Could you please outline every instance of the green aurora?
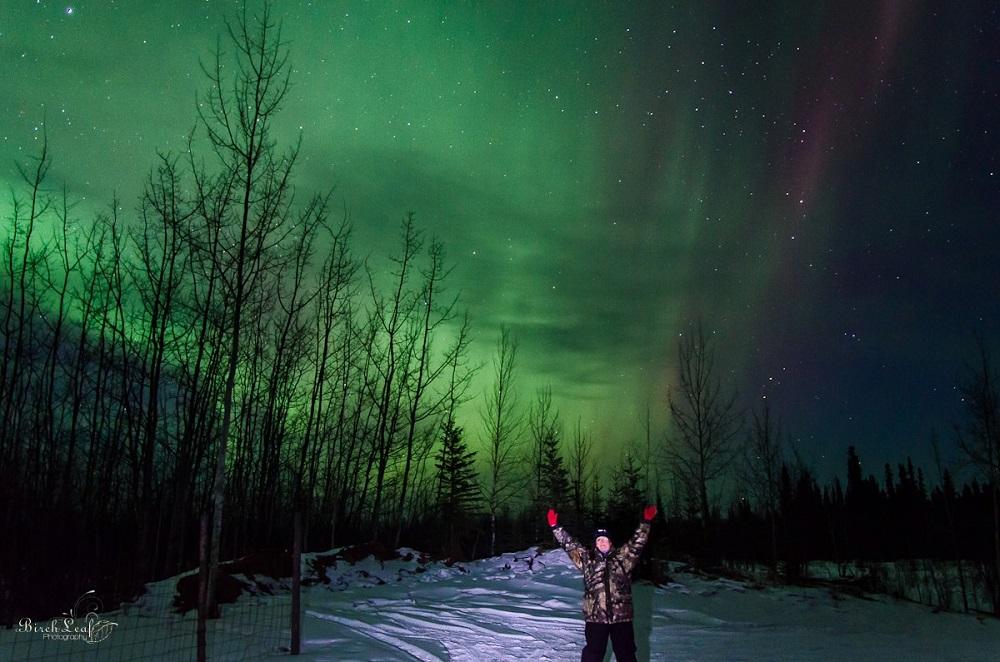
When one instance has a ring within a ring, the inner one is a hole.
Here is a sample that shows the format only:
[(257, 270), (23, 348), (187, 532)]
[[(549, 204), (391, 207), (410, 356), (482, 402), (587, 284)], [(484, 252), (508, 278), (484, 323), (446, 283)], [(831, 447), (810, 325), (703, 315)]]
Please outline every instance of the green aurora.
[[(304, 143), (295, 185), (304, 193), (332, 188), (355, 224), (355, 251), (383, 269), (405, 212), (413, 210), (423, 230), (444, 240), (455, 271), (449, 280), (474, 322), (473, 363), (488, 363), (500, 325), (509, 325), (520, 343), (519, 386), (525, 410), (538, 388), (550, 385), (567, 434), (578, 418), (612, 461), (622, 443), (643, 438), (647, 404), (659, 439), (666, 428), (665, 394), (675, 372), (677, 339), (701, 319), (718, 344), (721, 373), (742, 395), (746, 407), (770, 400), (803, 454), (825, 471), (841, 471), (848, 443), (879, 464), (909, 454), (922, 459), (931, 426), (946, 428), (959, 409), (955, 386), (971, 329), (998, 327), (997, 268), (987, 260), (1000, 238), (983, 218), (997, 209), (996, 137), (976, 133), (995, 127), (996, 82), (978, 62), (997, 26), (984, 9), (901, 7), (886, 0), (849, 7), (779, 3), (765, 10), (749, 3), (491, 3), (289, 2), (275, 3), (291, 48), (293, 89), (280, 121), (281, 144)], [(17, 184), (15, 164), (32, 156), (44, 129), (55, 158), (49, 186), (67, 185), (81, 223), (119, 194), (127, 213), (158, 151), (183, 151), (205, 80), (200, 70), (239, 2), (14, 2), (0, 6), (0, 57), (5, 73), (0, 105), (0, 175), (5, 189)], [(478, 430), (479, 396), (491, 383), (488, 366), (479, 376), (461, 418), (470, 430)]]

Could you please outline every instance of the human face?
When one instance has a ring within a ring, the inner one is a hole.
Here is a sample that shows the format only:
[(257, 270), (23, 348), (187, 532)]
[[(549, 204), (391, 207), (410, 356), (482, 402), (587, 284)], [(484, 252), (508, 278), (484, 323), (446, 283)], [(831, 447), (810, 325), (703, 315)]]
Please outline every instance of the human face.
[(599, 536), (595, 541), (596, 548), (602, 553), (605, 554), (611, 549), (611, 542), (609, 538), (605, 536)]

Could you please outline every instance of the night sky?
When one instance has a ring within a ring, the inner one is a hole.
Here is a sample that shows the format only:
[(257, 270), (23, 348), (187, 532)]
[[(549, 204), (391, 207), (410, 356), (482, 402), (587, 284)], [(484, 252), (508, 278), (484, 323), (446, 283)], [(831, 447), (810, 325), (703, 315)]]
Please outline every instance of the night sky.
[[(1000, 354), (1000, 139), (1000, 18), (994, 2), (821, 2), (477, 3), (288, 1), (275, 4), (291, 46), (294, 88), (278, 126), (285, 144), (304, 136), (297, 186), (304, 193), (336, 186), (336, 203), (351, 210), (358, 252), (383, 269), (404, 213), (413, 211), (422, 228), (445, 239), (454, 271), (450, 283), (470, 312), (476, 335), (472, 358), (488, 361), (500, 324), (509, 324), (520, 342), (520, 398), (526, 406), (536, 388), (550, 384), (567, 433), (579, 417), (612, 460), (623, 442), (641, 438), (647, 402), (659, 436), (665, 428), (665, 388), (675, 376), (677, 340), (700, 320), (719, 345), (719, 365), (748, 408), (769, 401), (803, 457), (825, 476), (844, 473), (846, 446), (857, 445), (868, 473), (911, 456), (927, 468), (932, 428), (948, 440), (962, 410), (957, 385), (977, 331), (985, 333)], [(83, 224), (117, 192), (126, 210), (134, 209), (143, 178), (161, 151), (180, 150), (195, 121), (195, 95), (207, 86), (200, 70), (239, 3), (1, 0), (0, 13), (0, 180), (5, 190), (18, 179), (14, 163), (35, 153), (44, 127), (55, 160), (49, 187), (67, 186)], [(475, 432), (479, 401), (464, 407), (464, 423)], [(477, 394), (488, 386), (488, 369), (476, 383)], [(6, 193), (0, 205), (5, 222), (11, 209)]]

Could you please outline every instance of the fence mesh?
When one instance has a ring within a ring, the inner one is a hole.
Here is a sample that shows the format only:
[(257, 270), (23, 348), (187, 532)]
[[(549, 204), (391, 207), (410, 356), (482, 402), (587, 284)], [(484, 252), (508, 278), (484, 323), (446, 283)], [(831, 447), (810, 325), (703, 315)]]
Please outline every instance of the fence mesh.
[[(29, 631), (20, 623), (0, 632), (0, 660), (33, 661), (91, 660), (110, 662), (195, 660), (197, 614), (195, 609), (184, 614), (158, 612), (159, 608), (142, 606), (141, 601), (137, 604), (106, 612), (79, 615), (68, 622), (66, 616), (32, 623), (34, 629)], [(207, 620), (207, 660), (247, 660), (267, 658), (289, 652), (292, 593), (282, 590), (272, 595), (241, 595), (235, 604), (220, 604), (220, 618)]]
[[(60, 615), (40, 620), (20, 618), (14, 623), (0, 625), (0, 662), (85, 661), (113, 662), (190, 661), (197, 658), (198, 598), (199, 572), (192, 571), (182, 575), (147, 584), (145, 592), (133, 601), (106, 611), (97, 594), (90, 590)], [(298, 545), (293, 545), (293, 553), (272, 551), (253, 554), (221, 566), (217, 590), (219, 617), (206, 620), (206, 659), (214, 661), (268, 659), (290, 653), (296, 592), (300, 589), (292, 577), (292, 558), (297, 558)]]
[[(87, 633), (64, 633), (20, 632), (17, 626), (4, 632), (0, 650), (6, 649), (0, 659), (24, 661), (61, 660), (98, 660), (102, 662), (129, 662), (133, 660), (194, 660), (196, 650), (195, 639), (197, 620), (194, 614), (186, 616), (146, 616), (122, 609), (98, 615), (101, 620), (116, 623), (111, 630), (89, 638)], [(209, 621), (207, 655), (209, 660), (245, 660), (269, 658), (287, 651), (290, 634), (288, 616), (291, 605), (291, 596), (274, 597), (270, 604), (230, 606), (223, 610), (222, 618)], [(49, 623), (39, 624), (49, 628)]]

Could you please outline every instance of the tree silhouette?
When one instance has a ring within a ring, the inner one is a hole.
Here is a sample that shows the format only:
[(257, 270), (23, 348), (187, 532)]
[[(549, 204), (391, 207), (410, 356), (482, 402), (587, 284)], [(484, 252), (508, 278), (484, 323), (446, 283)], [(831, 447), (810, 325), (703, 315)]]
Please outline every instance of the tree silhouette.
[(644, 481), (644, 468), (635, 458), (632, 449), (628, 447), (623, 454), (620, 462), (612, 472), (611, 488), (608, 498), (608, 515), (611, 525), (616, 529), (616, 533), (623, 539), (634, 526), (636, 520), (646, 503)]
[(776, 576), (778, 555), (777, 536), (781, 466), (784, 460), (780, 426), (772, 419), (770, 407), (766, 403), (759, 413), (754, 410), (752, 427), (744, 452), (744, 460), (741, 467), (742, 479), (755, 503), (765, 515), (770, 531), (771, 570), (772, 576)]
[(958, 445), (986, 482), (989, 491), (992, 510), (992, 538), (993, 554), (992, 587), (994, 612), (1000, 616), (1000, 377), (984, 337), (978, 336), (976, 346), (977, 354), (974, 362), (967, 367), (967, 375), (961, 388), (967, 412), (965, 426), (955, 426)]
[(736, 394), (723, 388), (715, 363), (715, 353), (712, 339), (706, 337), (699, 322), (696, 334), (682, 337), (678, 347), (678, 385), (668, 391), (668, 405), (674, 430), (666, 441), (665, 451), (668, 464), (678, 483), (689, 491), (688, 498), (696, 503), (703, 527), (707, 527), (711, 520), (712, 505), (709, 498), (709, 484), (721, 478), (729, 468), (738, 450), (736, 442), (741, 430), (741, 416), (737, 407)]
[(484, 481), (484, 492), (486, 504), (490, 515), (490, 554), (496, 555), (497, 520), (498, 513), (510, 503), (517, 493), (519, 485), (516, 471), (517, 455), (520, 448), (523, 419), (517, 408), (517, 393), (514, 382), (518, 346), (508, 327), (501, 327), (493, 358), (494, 380), (491, 390), (486, 394), (486, 402), (481, 414), (486, 440), (486, 469)]
[(568, 473), (559, 448), (559, 441), (556, 431), (551, 430), (542, 439), (542, 487), (545, 502), (553, 505), (558, 509), (568, 504), (570, 490)]
[(583, 523), (587, 509), (587, 494), (590, 483), (597, 480), (594, 464), (594, 445), (592, 437), (582, 430), (581, 422), (578, 418), (573, 434), (567, 459), (567, 463), (570, 497), (574, 527), (580, 527)]
[[(567, 491), (564, 487), (568, 478), (558, 451), (558, 442), (560, 426), (557, 411), (553, 408), (551, 388), (540, 389), (528, 413), (528, 427), (532, 438), (525, 464), (530, 468), (529, 483), (530, 487), (531, 509), (534, 513), (543, 513), (546, 508), (554, 506), (558, 508)], [(539, 517), (531, 517), (536, 540), (540, 536)]]
[[(324, 205), (311, 205), (311, 213), (303, 219), (293, 217), (291, 177), (298, 153), (298, 146), (283, 154), (278, 151), (272, 132), (272, 123), (283, 103), (289, 87), (288, 49), (272, 16), (270, 4), (264, 5), (259, 16), (248, 17), (246, 6), (235, 25), (227, 23), (229, 41), (234, 49), (234, 67), (229, 67), (220, 46), (216, 51), (212, 67), (202, 67), (210, 85), (199, 106), (200, 126), (206, 134), (218, 168), (216, 178), (231, 192), (205, 229), (204, 241), (196, 245), (211, 247), (205, 255), (219, 275), (225, 313), (223, 323), (228, 342), (222, 402), (222, 419), (218, 431), (211, 503), (212, 519), (207, 603), (210, 613), (215, 613), (215, 581), (219, 559), (226, 488), (227, 451), (233, 436), (234, 402), (237, 385), (237, 373), (244, 353), (243, 340), (249, 322), (260, 318), (260, 311), (270, 293), (268, 280), (283, 270), (290, 257), (285, 245), (296, 231), (302, 237), (323, 221)], [(276, 465), (276, 455), (257, 458)], [(296, 230), (296, 221), (305, 221), (308, 228)], [(214, 199), (197, 203), (204, 208)]]
[(479, 492), (475, 468), (475, 452), (468, 449), (468, 445), (463, 438), (463, 431), (449, 416), (442, 427), (441, 434), (441, 447), (438, 452), (435, 465), (438, 471), (438, 485), (437, 502), (439, 515), (448, 532), (448, 548), (453, 555), (457, 552), (456, 525), (460, 527), (467, 526), (467, 521), (479, 499)]

